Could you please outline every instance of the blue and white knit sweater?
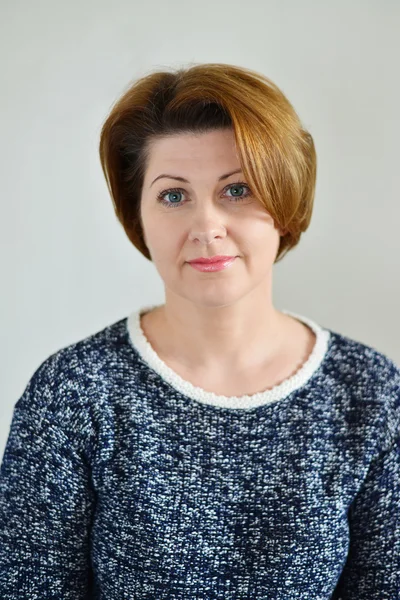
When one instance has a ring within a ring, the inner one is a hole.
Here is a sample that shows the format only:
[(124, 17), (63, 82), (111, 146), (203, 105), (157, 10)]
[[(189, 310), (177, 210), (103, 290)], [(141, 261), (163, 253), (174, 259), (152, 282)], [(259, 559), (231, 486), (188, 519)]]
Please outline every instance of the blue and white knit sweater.
[(224, 397), (203, 390), (183, 380), (158, 357), (141, 330), (139, 316), (151, 307), (143, 308), (48, 357), (36, 370), (15, 406), (0, 473), (0, 600), (218, 600), (400, 600), (400, 368), (383, 353), (288, 311), (314, 329), (318, 337), (312, 354), (296, 374), (274, 388), (250, 396)]

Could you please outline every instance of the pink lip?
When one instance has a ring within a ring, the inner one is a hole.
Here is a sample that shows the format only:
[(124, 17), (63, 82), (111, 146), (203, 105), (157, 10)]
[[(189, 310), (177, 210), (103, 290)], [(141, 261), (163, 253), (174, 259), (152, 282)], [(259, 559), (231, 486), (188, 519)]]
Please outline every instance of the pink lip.
[(228, 259), (234, 258), (233, 256), (229, 255), (214, 255), (216, 256), (208, 257), (200, 257), (187, 262), (194, 263), (192, 262), (208, 264), (210, 263), (217, 262)]
[(193, 261), (189, 263), (194, 269), (201, 271), (210, 272), (219, 271), (224, 269), (230, 266), (234, 261), (236, 257), (226, 257), (221, 260), (216, 260), (205, 262), (201, 262)]

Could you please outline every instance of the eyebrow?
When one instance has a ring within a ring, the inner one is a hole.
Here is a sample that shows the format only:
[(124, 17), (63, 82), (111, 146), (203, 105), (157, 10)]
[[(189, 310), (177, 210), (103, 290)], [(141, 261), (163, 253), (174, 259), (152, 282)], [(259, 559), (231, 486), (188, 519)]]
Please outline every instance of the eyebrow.
[[(187, 183), (191, 183), (186, 179), (182, 177), (166, 174), (160, 174), (159, 176), (154, 179), (150, 186), (151, 187), (155, 182), (156, 181), (161, 178), (167, 178), (174, 179)], [(218, 181), (224, 180), (232, 175), (237, 173), (242, 172), (242, 169), (238, 169), (236, 170), (226, 174), (219, 177)]]

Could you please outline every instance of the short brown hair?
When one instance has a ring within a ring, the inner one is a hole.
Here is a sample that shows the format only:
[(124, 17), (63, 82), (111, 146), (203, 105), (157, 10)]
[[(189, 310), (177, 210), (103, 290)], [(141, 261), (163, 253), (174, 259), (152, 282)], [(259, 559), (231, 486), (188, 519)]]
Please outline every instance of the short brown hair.
[(178, 69), (152, 72), (135, 81), (114, 104), (101, 129), (99, 149), (101, 163), (116, 215), (130, 240), (145, 257), (152, 260), (144, 240), (140, 207), (141, 193), (149, 155), (149, 141), (176, 133), (201, 133), (224, 128), (233, 128), (242, 169), (253, 195), (258, 197), (283, 233), (275, 261), (279, 261), (287, 252), (298, 244), (302, 232), (306, 231), (311, 219), (316, 181), (316, 154), (312, 135), (304, 129), (296, 112), (281, 90), (268, 78), (252, 70), (221, 63), (206, 63)]

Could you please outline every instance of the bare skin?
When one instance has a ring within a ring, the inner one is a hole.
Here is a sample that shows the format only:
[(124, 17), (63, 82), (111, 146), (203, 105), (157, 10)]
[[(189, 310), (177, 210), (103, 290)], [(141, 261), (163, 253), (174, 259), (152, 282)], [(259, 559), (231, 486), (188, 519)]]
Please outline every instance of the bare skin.
[[(141, 323), (143, 331), (159, 357), (180, 376), (205, 390), (228, 396), (249, 395), (275, 386), (295, 373), (307, 359), (315, 343), (315, 335), (308, 326), (276, 309), (272, 301), (272, 283), (273, 267), (282, 233), (264, 206), (246, 184), (236, 149), (233, 131), (228, 129), (198, 134), (179, 134), (152, 141), (141, 197), (141, 215), (145, 240), (154, 264), (164, 284), (165, 304), (142, 317)], [(216, 255), (237, 256), (229, 268), (214, 273), (197, 271), (188, 263), (190, 259)]]
[(219, 395), (230, 396), (250, 395), (270, 389), (286, 380), (297, 372), (308, 358), (315, 344), (316, 338), (314, 332), (307, 326), (289, 316), (282, 314), (285, 324), (281, 326), (283, 335), (279, 349), (274, 352), (273, 359), (269, 358), (265, 364), (249, 366), (240, 372), (231, 367), (224, 372), (218, 364), (214, 370), (206, 367), (195, 367), (188, 365), (184, 357), (174, 345), (174, 336), (169, 333), (162, 320), (162, 309), (157, 308), (141, 316), (141, 326), (144, 334), (158, 356), (173, 370), (186, 381), (205, 390)]

